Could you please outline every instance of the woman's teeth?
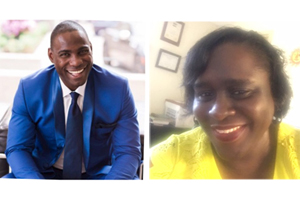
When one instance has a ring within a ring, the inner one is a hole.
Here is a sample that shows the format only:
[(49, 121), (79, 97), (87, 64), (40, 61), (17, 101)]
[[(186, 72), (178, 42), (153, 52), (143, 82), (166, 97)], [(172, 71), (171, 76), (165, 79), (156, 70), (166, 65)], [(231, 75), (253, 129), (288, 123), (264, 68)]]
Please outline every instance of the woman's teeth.
[(230, 129), (223, 130), (217, 129), (215, 129), (218, 133), (223, 134), (228, 134), (237, 130), (242, 126), (238, 126)]

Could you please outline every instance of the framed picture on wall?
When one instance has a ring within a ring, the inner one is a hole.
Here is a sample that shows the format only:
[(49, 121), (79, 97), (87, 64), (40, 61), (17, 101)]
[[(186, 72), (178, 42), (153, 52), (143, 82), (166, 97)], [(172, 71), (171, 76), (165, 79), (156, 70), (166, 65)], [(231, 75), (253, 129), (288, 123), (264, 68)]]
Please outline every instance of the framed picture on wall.
[(290, 57), (290, 61), (292, 65), (296, 66), (300, 64), (300, 48), (299, 48), (297, 49), (296, 49), (292, 52)]
[(163, 49), (160, 49), (157, 60), (156, 65), (156, 67), (164, 69), (169, 71), (174, 72), (176, 73), (178, 69), (181, 58), (182, 57), (171, 52), (167, 51)]
[(163, 28), (162, 32), (161, 37), (160, 39), (167, 42), (177, 46), (179, 46), (180, 42), (184, 27), (184, 23), (182, 22), (165, 22)]

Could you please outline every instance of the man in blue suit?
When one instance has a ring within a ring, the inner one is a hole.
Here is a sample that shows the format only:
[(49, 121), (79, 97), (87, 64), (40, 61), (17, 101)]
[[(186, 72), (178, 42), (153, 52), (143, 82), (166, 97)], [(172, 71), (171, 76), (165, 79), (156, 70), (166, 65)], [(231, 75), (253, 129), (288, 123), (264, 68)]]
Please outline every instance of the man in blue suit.
[(78, 179), (134, 179), (139, 165), (141, 156), (137, 113), (127, 80), (112, 74), (97, 65), (93, 64), (92, 47), (84, 28), (74, 21), (64, 21), (56, 26), (51, 35), (51, 46), (48, 50), (49, 59), (54, 64), (31, 75), (21, 80), (15, 96), (9, 128), (6, 153), (7, 159), (13, 172), (5, 176), (7, 178), (12, 177), (34, 179), (63, 179), (65, 147), (66, 141), (66, 131), (68, 112), (71, 102), (70, 92), (75, 92), (79, 94), (77, 102), (82, 114), (82, 132), (83, 145), (82, 154), (78, 154), (81, 164), (81, 175)]

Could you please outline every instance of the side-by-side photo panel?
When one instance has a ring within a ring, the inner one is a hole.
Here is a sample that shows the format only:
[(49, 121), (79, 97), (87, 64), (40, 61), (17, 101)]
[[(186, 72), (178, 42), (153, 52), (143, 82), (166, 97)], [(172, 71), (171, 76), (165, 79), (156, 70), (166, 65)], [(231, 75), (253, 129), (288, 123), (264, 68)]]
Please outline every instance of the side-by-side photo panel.
[(300, 179), (300, 132), (299, 115), (300, 107), (298, 103), (300, 99), (299, 81), (300, 69), (300, 41), (298, 37), (300, 30), (296, 28), (292, 22), (194, 22), (173, 21), (152, 23), (150, 34), (149, 60), (150, 148), (149, 179)]
[(144, 168), (144, 145), (145, 125), (148, 120), (145, 116), (146, 107), (145, 102), (145, 51), (146, 23), (137, 21), (66, 20), (0, 20), (0, 27), (0, 177), (5, 178), (40, 179), (113, 179), (142, 180)]

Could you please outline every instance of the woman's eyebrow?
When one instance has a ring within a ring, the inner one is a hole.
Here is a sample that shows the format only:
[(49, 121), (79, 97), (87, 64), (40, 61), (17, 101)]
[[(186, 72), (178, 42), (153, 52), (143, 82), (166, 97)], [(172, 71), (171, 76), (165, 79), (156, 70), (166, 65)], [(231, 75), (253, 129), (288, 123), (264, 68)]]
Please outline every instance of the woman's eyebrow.
[[(228, 79), (223, 82), (223, 85), (230, 85), (230, 86), (234, 85), (243, 86), (248, 85), (253, 83), (255, 81), (248, 79), (235, 79), (231, 78), (233, 79)], [(193, 86), (195, 88), (193, 89), (197, 89), (204, 88), (210, 86), (209, 82), (205, 81), (201, 82), (202, 81), (199, 81), (195, 82)]]
[(210, 86), (209, 85), (209, 83), (207, 82), (197, 82), (195, 83), (194, 83), (193, 87), (196, 88), (202, 88)]
[(248, 79), (229, 79), (225, 81), (224, 80), (224, 84), (229, 85), (238, 85), (242, 86), (251, 84), (255, 81)]

